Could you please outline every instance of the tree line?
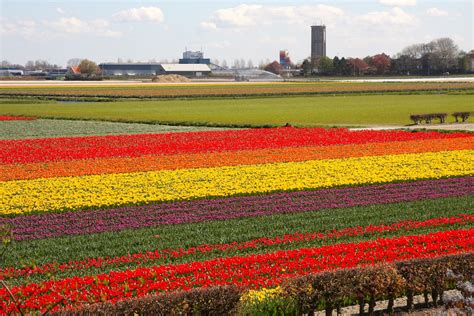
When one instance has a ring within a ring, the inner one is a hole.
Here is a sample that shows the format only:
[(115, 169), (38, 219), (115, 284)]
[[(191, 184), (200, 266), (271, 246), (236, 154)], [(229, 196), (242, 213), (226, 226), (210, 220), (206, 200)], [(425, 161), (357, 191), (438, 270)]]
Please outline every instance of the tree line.
[(452, 39), (448, 38), (440, 38), (427, 43), (414, 44), (406, 47), (400, 52), (392, 57), (383, 53), (363, 58), (340, 58), (336, 56), (332, 59), (328, 57), (323, 57), (313, 60), (309, 58), (302, 63), (301, 67), (304, 74), (339, 75), (434, 75), (446, 74), (465, 73), (473, 70), (470, 67), (470, 60), (474, 55), (474, 50), (468, 53), (461, 51)]
[[(291, 66), (296, 69), (300, 69), (302, 74), (307, 75), (315, 74), (320, 75), (348, 76), (371, 75), (428, 75), (459, 74), (472, 72), (471, 61), (474, 56), (474, 49), (467, 53), (460, 49), (451, 38), (439, 38), (430, 42), (415, 44), (406, 47), (396, 55), (392, 56), (382, 53), (363, 58), (337, 57), (332, 58), (322, 57), (314, 59), (306, 58), (301, 64)], [(62, 67), (42, 60), (29, 61), (24, 65), (12, 64), (7, 61), (1, 61), (0, 68), (12, 68), (24, 70), (54, 70)], [(267, 59), (261, 62), (258, 67), (280, 75), (284, 71), (278, 61), (271, 62)], [(97, 74), (98, 69), (96, 65), (91, 65), (87, 59), (80, 68), (84, 69), (83, 73), (89, 76)], [(233, 68), (254, 68), (253, 60), (235, 59)], [(77, 58), (68, 60), (67, 67), (80, 65), (84, 60)], [(215, 58), (212, 63), (227, 68), (226, 60), (220, 62)]]

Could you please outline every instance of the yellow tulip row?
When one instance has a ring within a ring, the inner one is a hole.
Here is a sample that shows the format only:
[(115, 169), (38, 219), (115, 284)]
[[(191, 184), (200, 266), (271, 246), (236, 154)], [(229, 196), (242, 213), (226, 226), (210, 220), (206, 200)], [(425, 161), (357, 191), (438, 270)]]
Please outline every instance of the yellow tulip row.
[(40, 211), (47, 211), (157, 202), (202, 198), (212, 196), (227, 196), (241, 194), (250, 194), (284, 190), (314, 189), (344, 185), (354, 185), (457, 176), (474, 175), (474, 151), (469, 150), (430, 153), (378, 156), (342, 159), (316, 160), (299, 162), (193, 169), (168, 170), (145, 172), (83, 176), (0, 182), (0, 214), (19, 214)]
[(240, 299), (241, 302), (249, 304), (257, 304), (262, 302), (266, 300), (270, 300), (276, 298), (274, 297), (281, 296), (283, 293), (283, 289), (279, 286), (275, 288), (264, 288), (257, 290), (250, 290), (244, 294), (243, 295)]

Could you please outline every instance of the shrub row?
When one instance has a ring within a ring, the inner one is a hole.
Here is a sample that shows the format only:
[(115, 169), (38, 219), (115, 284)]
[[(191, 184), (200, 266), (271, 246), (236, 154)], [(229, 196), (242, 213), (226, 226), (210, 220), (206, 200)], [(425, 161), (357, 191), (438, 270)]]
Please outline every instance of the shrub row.
[[(410, 119), (416, 124), (420, 124), (424, 121), (427, 124), (431, 124), (433, 120), (438, 119), (440, 123), (445, 123), (447, 115), (449, 114), (446, 113), (431, 113), (427, 114), (418, 114), (410, 115)], [(459, 121), (460, 118), (464, 123), (468, 119), (471, 114), (471, 112), (455, 112), (451, 114), (454, 116), (456, 122), (460, 122)]]
[(431, 124), (434, 119), (439, 119), (440, 123), (444, 123), (448, 114), (446, 113), (432, 113), (428, 114), (422, 114), (410, 115), (410, 119), (417, 125), (423, 122), (424, 120), (426, 124)]
[(472, 113), (470, 112), (455, 112), (452, 114), (455, 118), (456, 122), (458, 122), (458, 118), (460, 118), (464, 123), (467, 120)]
[(60, 311), (49, 313), (49, 315), (230, 315), (236, 314), (236, 309), (243, 292), (235, 286), (218, 286), (220, 287), (198, 288), (187, 291), (182, 291), (174, 292), (158, 295), (150, 295), (138, 298), (132, 298), (112, 303), (109, 302), (86, 305), (74, 311)]
[(385, 299), (389, 301), (387, 310), (390, 314), (393, 309), (394, 299), (402, 295), (407, 295), (407, 310), (413, 309), (413, 299), (415, 294), (424, 294), (426, 303), (428, 303), (428, 292), (432, 295), (434, 306), (437, 306), (442, 294), (446, 289), (454, 287), (454, 283), (449, 279), (447, 273), (448, 269), (466, 277), (471, 276), (474, 271), (474, 253), (463, 254), (424, 259), (420, 259), (405, 261), (384, 265), (352, 269), (341, 270), (306, 276), (289, 280), (283, 284), (284, 290), (296, 299), (301, 312), (311, 314), (315, 310), (324, 307), (327, 315), (331, 315), (334, 308), (339, 308), (350, 303), (358, 302), (360, 307), (360, 315), (364, 309), (365, 303), (369, 303), (369, 315), (373, 313), (376, 301)]
[[(474, 253), (468, 253), (434, 258), (412, 260), (382, 265), (332, 271), (299, 277), (284, 281), (282, 287), (283, 299), (294, 303), (298, 310), (298, 314), (307, 314), (312, 315), (314, 311), (324, 309), (327, 315), (332, 315), (333, 309), (358, 303), (362, 314), (365, 304), (369, 303), (369, 315), (373, 314), (376, 301), (389, 299), (388, 309), (389, 313), (393, 311), (394, 299), (403, 295), (407, 296), (407, 307), (410, 311), (413, 307), (413, 298), (415, 294), (424, 294), (427, 303), (429, 292), (432, 296), (434, 306), (438, 304), (444, 291), (456, 286), (447, 273), (448, 269), (462, 276), (471, 276), (474, 272)], [(92, 314), (103, 315), (227, 315), (243, 314), (238, 305), (245, 290), (232, 286), (200, 288), (190, 290), (143, 297), (126, 299), (116, 302), (109, 302), (85, 305), (73, 311), (56, 311), (52, 315), (88, 315)], [(279, 314), (284, 314), (284, 311), (275, 311)]]

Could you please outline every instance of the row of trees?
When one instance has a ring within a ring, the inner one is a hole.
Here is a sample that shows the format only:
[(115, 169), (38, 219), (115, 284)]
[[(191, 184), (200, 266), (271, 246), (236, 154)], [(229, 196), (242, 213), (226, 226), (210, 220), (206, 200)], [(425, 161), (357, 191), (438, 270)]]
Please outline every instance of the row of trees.
[(362, 59), (358, 58), (340, 58), (336, 56), (332, 59), (327, 57), (323, 57), (316, 60), (307, 59), (301, 64), (302, 71), (306, 74), (316, 73), (324, 75), (384, 75), (388, 74), (399, 75), (408, 75), (412, 74), (425, 75), (432, 75), (450, 73), (465, 73), (471, 71), (469, 67), (469, 61), (474, 52), (467, 53), (460, 50), (451, 38), (440, 38), (427, 43), (410, 45), (397, 54), (393, 58), (383, 53), (372, 56), (368, 56)]
[(383, 75), (389, 73), (391, 69), (392, 61), (388, 55), (383, 53), (372, 56), (369, 56), (363, 59), (357, 58), (340, 58), (336, 56), (332, 59), (328, 57), (323, 57), (320, 59), (312, 62), (309, 60), (305, 60), (302, 65), (303, 73), (309, 74), (315, 71), (320, 74), (327, 75)]
[[(383, 53), (363, 58), (341, 58), (337, 56), (333, 58), (325, 57), (313, 60), (309, 58), (295, 67), (307, 75), (316, 73), (322, 75), (421, 75), (434, 75), (450, 73), (465, 73), (471, 71), (470, 64), (470, 59), (474, 57), (474, 50), (469, 53), (461, 51), (451, 38), (440, 38), (427, 43), (414, 44), (405, 48), (399, 53), (392, 57)], [(13, 68), (27, 70), (42, 70), (57, 69), (62, 67), (42, 60), (29, 61), (24, 65), (11, 64), (7, 61), (2, 61), (0, 67), (5, 68)], [(281, 75), (282, 70), (277, 61), (271, 63), (268, 59), (259, 63), (258, 67)], [(236, 59), (231, 68), (254, 68), (253, 60)], [(84, 60), (74, 57), (67, 62), (68, 67), (80, 65)], [(212, 62), (225, 68), (229, 67), (227, 61), (214, 59)], [(88, 70), (89, 75), (93, 74)]]
[[(22, 70), (31, 71), (38, 70), (36, 71), (52, 70), (64, 68), (62, 66), (48, 62), (49, 61), (39, 59), (34, 61), (32, 60), (26, 62), (25, 65), (11, 63), (6, 60), (0, 61), (0, 67), (3, 68), (19, 69)], [(73, 66), (77, 66), (84, 60), (79, 58), (73, 58), (68, 60), (67, 65), (68, 67)]]
[(50, 63), (48, 61), (44, 60), (28, 61), (25, 65), (17, 64), (13, 64), (7, 61), (8, 60), (4, 60), (0, 62), (0, 67), (3, 68), (7, 68), (25, 70), (30, 71), (37, 70), (58, 69), (62, 68), (59, 65)]

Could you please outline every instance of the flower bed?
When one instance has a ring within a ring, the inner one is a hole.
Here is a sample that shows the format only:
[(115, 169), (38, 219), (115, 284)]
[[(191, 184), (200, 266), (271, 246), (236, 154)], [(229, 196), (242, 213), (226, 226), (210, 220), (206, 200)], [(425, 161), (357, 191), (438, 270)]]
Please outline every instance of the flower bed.
[[(92, 311), (99, 307), (112, 312), (112, 304), (123, 302), (119, 309), (165, 301), (174, 309), (185, 299), (191, 304), (200, 304), (210, 311), (223, 311), (225, 306), (237, 306), (240, 296), (249, 289), (286, 295), (298, 284), (319, 286), (323, 283), (338, 285), (347, 268), (363, 269), (352, 280), (354, 289), (369, 271), (405, 282), (403, 288), (415, 292), (429, 289), (418, 286), (423, 278), (428, 285), (439, 279), (433, 262), (447, 255), (470, 255), (474, 249), (474, 214), (471, 207), (474, 194), (474, 136), (467, 133), (384, 131), (352, 132), (346, 129), (274, 128), (224, 131), (16, 140), (0, 140), (0, 226), (12, 243), (6, 259), (0, 266), (0, 279), (7, 283), (14, 300), (4, 286), (0, 291), (0, 314), (21, 310), (27, 314), (59, 309)], [(354, 291), (341, 294), (330, 286), (326, 297), (296, 296), (307, 301), (296, 304), (300, 310), (308, 310), (306, 303), (332, 306), (342, 299), (354, 299)], [(368, 279), (374, 283), (363, 292), (364, 297), (382, 297), (368, 290), (388, 287), (380, 278)], [(415, 271), (407, 260), (428, 261), (432, 271), (419, 264), (416, 277), (406, 271)], [(221, 300), (203, 303), (212, 293)]]

